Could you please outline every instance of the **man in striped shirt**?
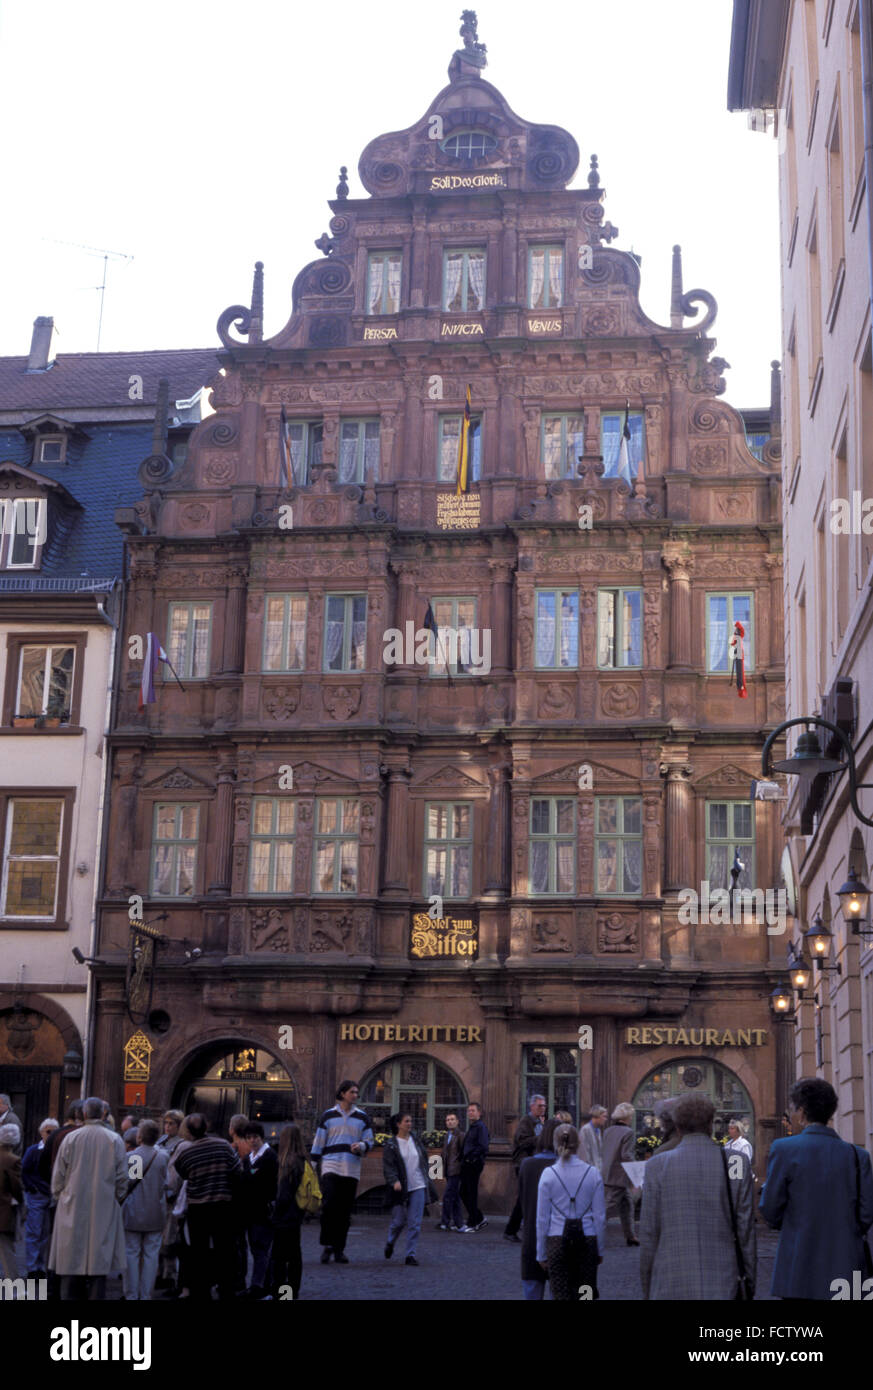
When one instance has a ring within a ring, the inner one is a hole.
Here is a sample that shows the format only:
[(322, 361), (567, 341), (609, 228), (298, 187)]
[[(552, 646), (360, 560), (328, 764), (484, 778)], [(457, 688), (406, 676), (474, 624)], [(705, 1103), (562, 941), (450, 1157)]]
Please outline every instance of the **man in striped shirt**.
[(203, 1114), (187, 1115), (185, 1125), (193, 1143), (174, 1159), (173, 1166), (180, 1179), (187, 1182), (187, 1219), (191, 1250), (191, 1299), (210, 1299), (212, 1285), (218, 1282), (219, 1298), (234, 1298), (234, 1259), (237, 1228), (233, 1200), (238, 1198), (242, 1169), (239, 1157), (230, 1144), (217, 1135), (207, 1133), (207, 1122)]
[(322, 1114), (311, 1152), (312, 1159), (320, 1159), (320, 1184), (322, 1191), (321, 1242), (324, 1248), (320, 1262), (328, 1264), (332, 1252), (337, 1263), (349, 1263), (344, 1250), (363, 1157), (374, 1144), (373, 1132), (367, 1114), (355, 1106), (359, 1091), (357, 1083), (344, 1079), (336, 1090), (337, 1105)]

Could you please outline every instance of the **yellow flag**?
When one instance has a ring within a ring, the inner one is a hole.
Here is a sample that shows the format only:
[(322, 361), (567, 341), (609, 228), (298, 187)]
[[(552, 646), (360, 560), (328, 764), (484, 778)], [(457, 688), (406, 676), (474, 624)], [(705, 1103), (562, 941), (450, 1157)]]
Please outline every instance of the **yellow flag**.
[(466, 389), (465, 402), (460, 431), (458, 454), (456, 495), (468, 492), (470, 484), (469, 453), (469, 433), (471, 417), (471, 389), (469, 384)]

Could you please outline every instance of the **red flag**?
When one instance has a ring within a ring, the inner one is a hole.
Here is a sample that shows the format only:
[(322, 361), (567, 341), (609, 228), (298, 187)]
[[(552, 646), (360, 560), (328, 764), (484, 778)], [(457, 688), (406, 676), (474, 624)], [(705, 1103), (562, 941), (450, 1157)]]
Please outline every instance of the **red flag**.
[(729, 642), (729, 655), (732, 663), (731, 672), (731, 679), (736, 681), (737, 689), (739, 698), (748, 698), (745, 681), (744, 650), (743, 639), (745, 635), (745, 629), (740, 622), (736, 621), (734, 625), (734, 633)]

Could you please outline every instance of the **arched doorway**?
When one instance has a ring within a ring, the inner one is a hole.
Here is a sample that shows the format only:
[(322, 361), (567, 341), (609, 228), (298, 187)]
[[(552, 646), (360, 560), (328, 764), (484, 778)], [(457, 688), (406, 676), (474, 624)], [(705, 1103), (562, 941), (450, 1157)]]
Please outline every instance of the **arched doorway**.
[(445, 1130), (445, 1115), (451, 1111), (457, 1112), (462, 1128), (466, 1128), (467, 1095), (460, 1081), (447, 1066), (426, 1055), (402, 1055), (380, 1063), (368, 1073), (361, 1084), (359, 1102), (369, 1115), (374, 1133), (390, 1132), (389, 1116), (402, 1110), (412, 1115), (414, 1131), (420, 1135), (435, 1130)]
[(728, 1123), (732, 1117), (748, 1122), (750, 1139), (754, 1142), (754, 1112), (748, 1092), (734, 1073), (720, 1063), (708, 1058), (683, 1059), (669, 1061), (654, 1069), (646, 1076), (634, 1094), (632, 1103), (636, 1112), (636, 1136), (658, 1132), (658, 1125), (654, 1110), (656, 1101), (693, 1093), (706, 1094), (715, 1106), (714, 1133), (716, 1139), (726, 1135)]
[(211, 1131), (226, 1137), (230, 1117), (238, 1112), (263, 1123), (267, 1140), (275, 1139), (283, 1124), (295, 1118), (296, 1095), (293, 1082), (282, 1064), (267, 1051), (257, 1046), (236, 1040), (216, 1042), (200, 1050), (186, 1067), (175, 1087), (173, 1104), (187, 1113), (200, 1112), (206, 1116)]
[[(68, 1098), (79, 1093), (80, 1086), (82, 1047), (79, 1032), (68, 1014), (58, 1005), (40, 995), (28, 994), (13, 999), (9, 994), (0, 994), (0, 1092), (10, 1095), (13, 1110), (22, 1121), (24, 1145), (38, 1141), (38, 1125), (46, 1118), (62, 1118)], [(67, 1070), (67, 1080), (64, 1071), (68, 1058), (78, 1062), (78, 1069)]]

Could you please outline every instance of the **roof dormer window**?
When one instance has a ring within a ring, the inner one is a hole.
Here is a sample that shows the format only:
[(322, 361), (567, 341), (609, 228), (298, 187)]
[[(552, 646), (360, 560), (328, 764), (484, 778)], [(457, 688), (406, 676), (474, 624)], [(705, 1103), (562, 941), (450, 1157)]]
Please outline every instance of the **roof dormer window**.
[(441, 149), (446, 153), (455, 158), (460, 159), (480, 158), (491, 154), (496, 149), (497, 141), (495, 137), (488, 132), (477, 130), (465, 130), (453, 133), (442, 142)]
[(45, 498), (32, 498), (0, 499), (0, 570), (23, 569), (37, 569), (40, 565), (42, 549), (46, 539), (47, 517), (47, 502)]
[(67, 435), (57, 434), (59, 435), (43, 436), (37, 438), (36, 455), (35, 464), (56, 464), (66, 462)]

